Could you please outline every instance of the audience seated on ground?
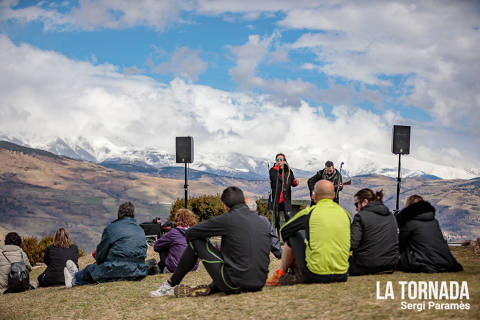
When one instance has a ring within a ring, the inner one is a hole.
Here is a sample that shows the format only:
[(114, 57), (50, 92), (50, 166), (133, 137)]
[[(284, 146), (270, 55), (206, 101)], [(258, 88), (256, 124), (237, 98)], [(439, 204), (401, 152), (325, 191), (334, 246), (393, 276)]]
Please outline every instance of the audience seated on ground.
[[(281, 246), (280, 241), (275, 230), (268, 220), (266, 216), (259, 215), (260, 217), (268, 223), (270, 227), (271, 243), (271, 250), (270, 250), (274, 256), (278, 259), (281, 259), (282, 254), (282, 250)], [(257, 209), (257, 205), (255, 201), (251, 198), (246, 197), (245, 200), (246, 205), (248, 206), (250, 210), (258, 214)]]
[(398, 269), (406, 272), (424, 272), (428, 273), (441, 272), (455, 272), (462, 271), (463, 267), (458, 263), (451, 253), (447, 243), (443, 236), (438, 222), (435, 218), (435, 208), (428, 202), (423, 200), (422, 196), (412, 195), (406, 201), (405, 207), (396, 217), (400, 232), (399, 235), (399, 243), (400, 259), (398, 265)]
[[(11, 270), (12, 263), (19, 263), (23, 262), (25, 266), (27, 271), (30, 272), (32, 268), (26, 253), (22, 250), (21, 246), (22, 240), (20, 236), (15, 232), (9, 232), (5, 237), (5, 244), (0, 250), (0, 292), (5, 293), (6, 291), (10, 291), (13, 289), (8, 287), (8, 276)], [(35, 283), (28, 280), (25, 284), (25, 290), (32, 289), (36, 287)]]
[[(262, 289), (268, 274), (269, 256), (271, 242), (269, 226), (259, 215), (249, 210), (245, 203), (243, 191), (236, 187), (228, 187), (223, 192), (221, 198), (224, 205), (225, 213), (193, 226), (186, 231), (186, 237), (189, 245), (185, 250), (176, 269), (171, 277), (163, 283), (159, 289), (150, 292), (151, 297), (174, 295), (178, 297), (206, 295), (221, 291), (227, 294), (239, 293), (246, 291), (258, 291)], [(191, 287), (180, 284), (185, 275), (192, 269), (199, 257), (213, 281), (210, 285)], [(207, 239), (214, 236), (222, 236), (221, 249), (215, 248)]]
[[(159, 253), (160, 261), (158, 264), (160, 272), (167, 273), (171, 273), (175, 270), (184, 251), (187, 245), (185, 233), (189, 228), (197, 223), (197, 219), (193, 212), (187, 209), (179, 209), (175, 214), (174, 219), (175, 227), (170, 230), (155, 242), (154, 246), (154, 250)], [(197, 262), (192, 270), (196, 270), (198, 266), (198, 260)]]
[(64, 269), (65, 284), (67, 288), (77, 285), (81, 285), (111, 281), (132, 280), (141, 280), (148, 274), (148, 268), (145, 262), (147, 247), (144, 231), (136, 222), (134, 218), (134, 205), (130, 202), (126, 202), (121, 204), (118, 210), (118, 219), (114, 221), (105, 228), (103, 232), (101, 241), (96, 248), (96, 264), (87, 265), (84, 269), (79, 271), (77, 267), (73, 261), (68, 260)]
[(78, 248), (72, 241), (68, 232), (63, 228), (59, 228), (55, 233), (53, 240), (53, 245), (48, 246), (44, 254), (44, 262), (47, 266), (46, 270), (38, 276), (39, 286), (44, 287), (51, 286), (64, 285), (65, 281), (64, 274), (64, 269), (66, 266), (66, 261), (69, 260), (73, 261), (78, 268)]
[(398, 238), (396, 221), (394, 216), (382, 202), (384, 192), (380, 191), (375, 193), (370, 189), (362, 189), (355, 194), (354, 198), (354, 202), (357, 213), (354, 217), (351, 227), (351, 248), (352, 254), (349, 261), (350, 262), (349, 275), (353, 276), (380, 273), (392, 273), (398, 261)]
[[(314, 185), (313, 199), (316, 204), (300, 211), (281, 228), (282, 239), (286, 242), (283, 250), (281, 267), (267, 281), (267, 286), (278, 285), (288, 285), (298, 283), (318, 283), (341, 282), (347, 281), (348, 262), (350, 243), (350, 215), (334, 201), (335, 195), (333, 183), (327, 180), (320, 180)], [(293, 270), (294, 274), (286, 273), (289, 269)]]

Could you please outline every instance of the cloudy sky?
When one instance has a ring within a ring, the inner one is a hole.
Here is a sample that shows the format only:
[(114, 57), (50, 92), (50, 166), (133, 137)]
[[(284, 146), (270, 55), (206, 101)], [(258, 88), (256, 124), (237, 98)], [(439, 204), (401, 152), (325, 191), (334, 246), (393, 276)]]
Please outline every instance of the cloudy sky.
[(480, 168), (480, 1), (420, 1), (190, 0), (184, 1), (120, 0), (38, 1), (0, 0), (0, 135), (19, 138), (34, 145), (45, 143), (57, 137), (82, 142), (87, 141), (96, 148), (111, 147), (156, 148), (174, 153), (174, 136), (194, 135), (196, 152), (238, 152), (271, 159), (277, 151), (284, 151), (298, 168), (314, 159), (340, 161), (345, 158), (355, 161), (355, 154), (378, 156), (396, 163), (396, 158), (390, 153), (392, 125), (399, 124), (412, 126), (411, 157), (421, 161), (459, 168)]

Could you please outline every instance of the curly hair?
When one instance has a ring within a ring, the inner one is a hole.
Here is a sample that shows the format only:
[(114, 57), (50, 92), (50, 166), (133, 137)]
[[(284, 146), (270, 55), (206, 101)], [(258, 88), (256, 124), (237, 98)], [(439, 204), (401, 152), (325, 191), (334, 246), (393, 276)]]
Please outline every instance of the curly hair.
[(195, 215), (191, 210), (182, 208), (182, 209), (177, 210), (175, 214), (174, 221), (175, 225), (185, 227), (189, 227), (194, 225), (197, 223), (197, 219)]
[(67, 230), (63, 228), (59, 228), (56, 232), (54, 236), (53, 242), (53, 246), (57, 248), (69, 248), (71, 247), (73, 243)]
[(5, 245), (12, 245), (21, 246), (22, 240), (20, 236), (15, 232), (9, 232), (5, 237)]

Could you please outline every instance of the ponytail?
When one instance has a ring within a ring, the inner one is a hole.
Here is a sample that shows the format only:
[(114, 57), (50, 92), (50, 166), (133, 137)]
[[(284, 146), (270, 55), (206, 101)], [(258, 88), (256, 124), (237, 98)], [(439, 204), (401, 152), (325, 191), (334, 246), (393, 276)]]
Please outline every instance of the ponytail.
[(366, 199), (370, 202), (375, 202), (383, 203), (383, 198), (384, 194), (383, 193), (383, 189), (374, 193), (371, 189), (367, 188), (364, 188), (357, 192), (354, 196), (361, 202)]

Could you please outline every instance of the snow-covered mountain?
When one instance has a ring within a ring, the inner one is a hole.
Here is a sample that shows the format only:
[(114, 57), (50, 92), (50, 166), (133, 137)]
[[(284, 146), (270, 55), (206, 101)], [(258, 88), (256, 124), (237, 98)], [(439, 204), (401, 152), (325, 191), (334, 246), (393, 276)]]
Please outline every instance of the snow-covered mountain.
[[(93, 147), (85, 138), (80, 138), (75, 141), (59, 138), (46, 143), (37, 143), (33, 141), (23, 141), (17, 138), (0, 135), (0, 140), (6, 140), (18, 144), (45, 150), (72, 158), (100, 163), (109, 166), (131, 166), (141, 171), (152, 172), (156, 169), (183, 165), (175, 163), (175, 154), (151, 148), (143, 149), (138, 149), (121, 141), (105, 141), (101, 147)], [(267, 179), (268, 175), (268, 169), (272, 164), (272, 160), (234, 152), (235, 153), (207, 153), (195, 154), (195, 162), (189, 165), (191, 169), (222, 176), (241, 178), (251, 180)], [(341, 159), (330, 159), (336, 162), (336, 168), (340, 167), (339, 162), (343, 161), (342, 175), (347, 177), (360, 175), (377, 174), (393, 177), (397, 176), (398, 155), (387, 155), (363, 150), (359, 150), (346, 155)], [(415, 159), (412, 155), (402, 156), (401, 177), (417, 177), (451, 179), (470, 179), (480, 176), (480, 168), (455, 168)], [(305, 163), (291, 163), (296, 177), (309, 177), (323, 167), (323, 161), (312, 155), (312, 160)]]

